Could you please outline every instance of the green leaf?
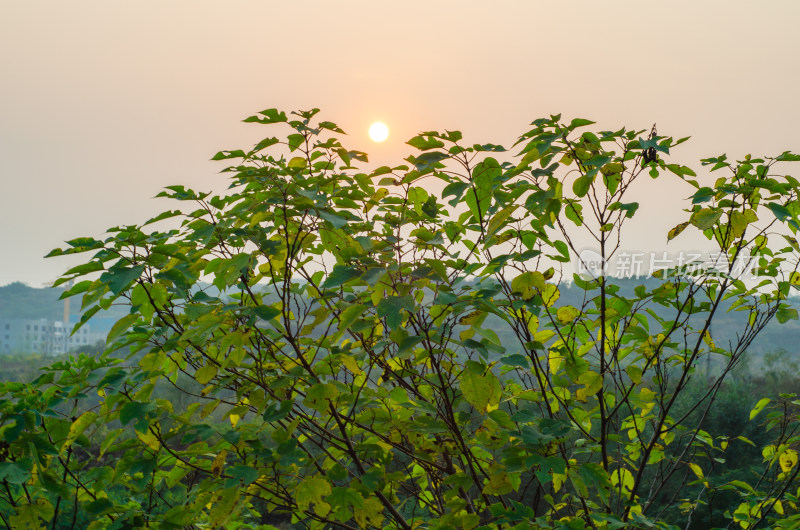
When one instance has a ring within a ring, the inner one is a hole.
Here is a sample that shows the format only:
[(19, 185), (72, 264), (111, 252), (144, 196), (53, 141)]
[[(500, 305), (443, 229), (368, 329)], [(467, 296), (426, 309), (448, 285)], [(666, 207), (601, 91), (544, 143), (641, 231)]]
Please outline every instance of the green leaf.
[(211, 160), (215, 161), (234, 158), (246, 158), (246, 153), (241, 150), (235, 150), (233, 151), (221, 151), (217, 153), (213, 156)]
[(377, 307), (377, 315), (381, 318), (385, 318), (388, 326), (390, 330), (397, 328), (401, 323), (404, 317), (402, 310), (408, 311), (410, 313), (414, 312), (415, 308), (415, 304), (414, 299), (410, 296), (390, 296), (380, 300)]
[(595, 122), (590, 120), (577, 118), (571, 121), (570, 125), (570, 129), (573, 129), (590, 125), (597, 123)]
[(259, 471), (251, 466), (243, 465), (237, 465), (225, 470), (226, 474), (230, 475), (235, 483), (233, 484), (226, 484), (226, 487), (235, 486), (237, 483), (245, 486), (250, 484), (257, 480), (259, 476)]
[(692, 204), (696, 204), (706, 202), (714, 198), (717, 192), (713, 189), (709, 187), (704, 187), (696, 191), (692, 197)]
[(573, 184), (573, 191), (577, 197), (584, 197), (588, 192), (594, 180), (594, 175), (592, 174), (582, 176), (575, 180)]
[(277, 137), (270, 137), (262, 140), (254, 147), (253, 152), (259, 151), (276, 144), (280, 142)]
[(215, 490), (210, 503), (211, 507), (209, 514), (209, 526), (213, 528), (222, 528), (226, 527), (226, 523), (238, 513), (239, 490), (238, 486)]
[(107, 336), (106, 341), (110, 343), (123, 334), (139, 319), (140, 315), (135, 313), (127, 315), (116, 322), (112, 327)]
[(564, 205), (564, 212), (567, 218), (573, 222), (577, 226), (583, 226), (582, 205), (576, 201), (572, 201)]
[(266, 408), (262, 416), (265, 422), (268, 423), (278, 421), (284, 419), (291, 411), (294, 403), (290, 400), (285, 400), (278, 403), (272, 403)]
[(329, 121), (321, 121), (318, 125), (321, 129), (325, 129), (342, 134), (346, 134), (345, 132), (334, 123)]
[(267, 124), (283, 122), (287, 122), (287, 117), (285, 113), (276, 109), (272, 108), (259, 112), (260, 116), (251, 116), (242, 121), (247, 122), (257, 122)]
[(252, 312), (259, 318), (264, 321), (268, 321), (273, 319), (281, 314), (281, 310), (275, 307), (267, 305), (260, 305), (252, 308)]
[(440, 162), (450, 157), (448, 154), (437, 151), (427, 152), (413, 158), (413, 163), (419, 171), (424, 171), (434, 166)]
[(667, 169), (673, 173), (679, 176), (696, 176), (696, 173), (691, 169), (685, 166), (677, 164), (667, 164)]
[(100, 281), (107, 285), (109, 289), (114, 295), (118, 295), (125, 291), (133, 282), (139, 278), (144, 270), (144, 265), (138, 265), (133, 267), (113, 267), (100, 276)]
[(145, 423), (147, 421), (145, 418), (150, 411), (154, 410), (156, 406), (155, 403), (143, 403), (134, 401), (125, 403), (121, 408), (119, 417), (120, 421), (123, 425), (126, 425), (135, 419), (140, 421), (144, 419)]
[(775, 159), (778, 161), (800, 161), (800, 154), (795, 154), (788, 151), (785, 151)]
[(90, 262), (74, 267), (65, 272), (63, 276), (78, 275), (82, 275), (97, 271), (104, 270), (104, 267), (102, 263), (98, 261), (90, 261)]
[(327, 499), (338, 520), (343, 521), (350, 520), (352, 512), (364, 507), (364, 498), (355, 489), (344, 487), (334, 487), (328, 496)]
[(361, 271), (358, 267), (354, 266), (341, 265), (337, 264), (325, 280), (321, 287), (327, 289), (340, 287), (340, 286), (357, 278), (361, 275)]
[(791, 214), (787, 208), (782, 205), (775, 203), (768, 203), (767, 206), (773, 213), (778, 220), (783, 221), (791, 217)]
[(347, 330), (350, 326), (367, 308), (367, 306), (363, 304), (358, 304), (347, 307), (339, 316), (339, 330)]
[(431, 137), (416, 136), (405, 142), (409, 145), (418, 149), (422, 151), (438, 148), (444, 147), (444, 144), (441, 140)]
[(13, 462), (0, 462), (0, 481), (7, 481), (11, 484), (24, 484), (30, 479), (31, 475), (30, 471), (23, 468)]
[[(294, 151), (301, 145), (305, 142), (305, 137), (301, 134), (290, 134), (287, 138), (290, 151)], [(303, 160), (302, 166), (305, 166), (305, 159), (301, 159)], [(290, 167), (294, 167), (290, 163)], [(301, 156), (297, 158), (302, 158)]]
[(86, 511), (87, 513), (96, 515), (104, 512), (112, 508), (113, 508), (113, 503), (107, 498), (103, 497), (99, 497), (94, 500), (83, 505), (82, 509)]
[(798, 320), (798, 313), (797, 309), (793, 308), (785, 307), (780, 307), (776, 312), (776, 317), (779, 323), (783, 324), (791, 320)]
[(692, 215), (690, 219), (691, 224), (702, 230), (706, 230), (714, 226), (723, 213), (721, 209), (703, 208)]
[(609, 210), (613, 211), (618, 210), (624, 211), (626, 218), (632, 218), (635, 214), (639, 207), (639, 203), (635, 202), (631, 203), (626, 203), (616, 202), (610, 205)]
[(526, 356), (519, 354), (513, 354), (501, 358), (500, 360), (504, 365), (512, 367), (518, 367), (528, 369), (530, 368), (530, 364), (529, 360)]
[(344, 227), (348, 223), (348, 219), (340, 215), (327, 211), (323, 210), (319, 210), (318, 213), (319, 217), (332, 224), (336, 229)]

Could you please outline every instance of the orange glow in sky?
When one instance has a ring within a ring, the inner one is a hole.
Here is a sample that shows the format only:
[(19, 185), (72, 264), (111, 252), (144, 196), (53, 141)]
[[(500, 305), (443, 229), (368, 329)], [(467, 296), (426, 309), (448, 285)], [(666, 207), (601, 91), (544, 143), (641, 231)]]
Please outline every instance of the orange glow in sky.
[[(465, 145), (492, 143), (510, 147), (535, 119), (561, 113), (566, 121), (580, 116), (598, 122), (594, 130), (646, 129), (657, 123), (659, 134), (693, 138), (672, 153), (672, 162), (687, 164), (713, 183), (698, 159), (727, 152), (730, 157), (773, 155), (800, 148), (796, 128), (800, 115), (796, 100), (800, 69), (786, 66), (797, 63), (800, 2), (699, 2), (691, 0), (629, 4), (576, 0), (572, 2), (377, 2), (357, 0), (344, 4), (312, 0), (313, 9), (304, 3), (241, 0), (233, 10), (210, 0), (121, 3), (85, 0), (78, 9), (72, 3), (0, 2), (0, 62), (3, 93), (0, 104), (0, 286), (17, 280), (39, 286), (86, 259), (84, 255), (45, 260), (41, 257), (70, 238), (90, 235), (102, 239), (106, 227), (136, 223), (174, 205), (151, 198), (166, 186), (178, 184), (200, 191), (227, 192), (222, 163), (208, 161), (220, 149), (249, 149), (266, 137), (284, 135), (282, 128), (240, 122), (266, 107), (287, 111), (320, 108), (319, 119), (332, 121), (352, 134), (342, 138), (343, 145), (370, 155), (363, 169), (398, 165), (416, 150), (404, 142), (421, 131), (462, 130)], [(636, 224), (625, 237), (639, 251), (663, 244), (661, 236), (684, 218), (676, 204), (689, 192), (665, 180), (646, 184)], [(382, 143), (366, 129), (378, 117), (391, 127), (391, 139)], [(427, 38), (410, 38), (408, 27)]]

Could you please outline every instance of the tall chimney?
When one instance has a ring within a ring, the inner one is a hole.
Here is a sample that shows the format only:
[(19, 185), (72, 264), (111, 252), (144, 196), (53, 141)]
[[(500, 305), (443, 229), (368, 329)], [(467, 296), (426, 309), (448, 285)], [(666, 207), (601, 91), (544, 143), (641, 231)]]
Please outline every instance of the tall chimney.
[[(68, 326), (69, 322), (70, 310), (70, 301), (69, 297), (64, 299), (63, 319), (64, 325), (64, 329), (66, 330)], [(71, 288), (74, 280), (71, 280), (66, 283), (66, 288), (67, 290)]]

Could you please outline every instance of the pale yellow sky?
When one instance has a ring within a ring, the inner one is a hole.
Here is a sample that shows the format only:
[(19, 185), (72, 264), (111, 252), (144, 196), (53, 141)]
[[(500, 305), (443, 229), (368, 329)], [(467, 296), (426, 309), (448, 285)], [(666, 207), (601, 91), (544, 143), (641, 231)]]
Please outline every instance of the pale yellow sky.
[[(676, 156), (699, 169), (696, 159), (709, 155), (775, 154), (788, 149), (800, 150), (798, 84), (800, 73), (800, 3), (794, 1), (552, 2), (419, 1), (389, 2), (143, 1), (127, 2), (53, 0), (0, 3), (0, 286), (19, 279), (35, 286), (53, 280), (73, 261), (41, 259), (44, 254), (67, 238), (100, 234), (109, 226), (137, 222), (172, 205), (151, 199), (163, 186), (179, 183), (203, 189), (225, 187), (220, 165), (207, 160), (218, 150), (250, 146), (269, 132), (239, 120), (265, 107), (292, 109), (316, 107), (350, 133), (350, 146), (371, 152), (374, 164), (398, 163), (409, 151), (402, 142), (422, 129), (461, 129), (469, 140), (510, 144), (532, 119), (553, 113), (591, 118), (603, 128), (648, 128), (656, 121), (662, 134), (694, 137)], [(648, 251), (679, 218), (675, 201), (687, 192), (667, 179), (647, 189), (653, 204), (636, 225), (630, 245)], [(367, 138), (368, 125), (378, 119), (390, 125), (389, 141), (376, 145)]]

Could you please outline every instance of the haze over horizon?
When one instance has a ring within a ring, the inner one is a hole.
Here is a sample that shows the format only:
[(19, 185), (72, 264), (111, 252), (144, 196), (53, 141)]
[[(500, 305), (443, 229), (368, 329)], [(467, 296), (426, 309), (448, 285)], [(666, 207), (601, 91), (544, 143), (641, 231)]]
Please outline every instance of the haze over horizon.
[[(267, 128), (240, 123), (242, 119), (269, 106), (289, 110), (315, 107), (349, 133), (347, 146), (370, 153), (370, 167), (398, 163), (413, 150), (402, 143), (420, 130), (461, 129), (467, 141), (511, 144), (534, 118), (558, 113), (595, 120), (598, 128), (648, 129), (655, 121), (660, 134), (693, 138), (672, 156), (703, 174), (698, 159), (727, 152), (731, 157), (800, 151), (797, 99), (800, 4), (786, 0), (762, 4), (738, 1), (644, 3), (578, 1), (567, 4), (460, 1), (381, 4), (370, 2), (275, 4), (239, 0), (222, 5), (208, 1), (140, 2), (122, 5), (93, 0), (68, 3), (47, 2), (7, 3), (0, 7), (0, 65), (3, 73), (0, 106), (1, 244), (0, 285), (18, 281), (39, 287), (82, 259), (42, 259), (43, 255), (66, 240), (85, 235), (101, 236), (107, 227), (141, 222), (172, 204), (151, 198), (167, 185), (178, 184), (221, 192), (228, 186), (219, 172), (225, 165), (208, 160), (219, 150), (249, 147), (270, 133)], [(681, 218), (678, 202), (689, 190), (666, 179), (647, 188), (651, 204), (640, 210), (630, 244), (647, 251), (665, 242), (665, 232)], [(370, 141), (366, 132), (373, 121), (386, 122), (392, 133), (383, 144)]]

